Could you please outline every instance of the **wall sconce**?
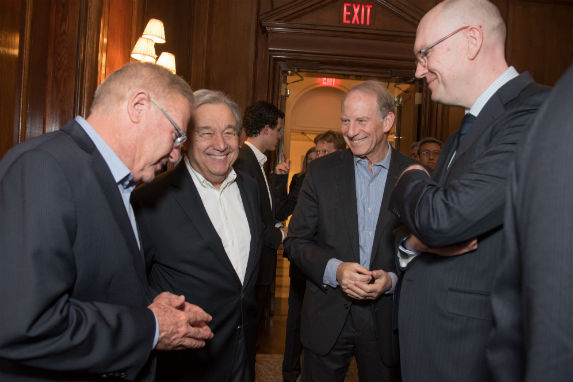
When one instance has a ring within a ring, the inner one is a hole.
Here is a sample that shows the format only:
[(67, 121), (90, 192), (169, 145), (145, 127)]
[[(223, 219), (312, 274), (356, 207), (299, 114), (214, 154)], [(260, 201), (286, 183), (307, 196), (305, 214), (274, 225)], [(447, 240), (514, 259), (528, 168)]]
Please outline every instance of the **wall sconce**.
[(155, 43), (166, 43), (165, 36), (164, 25), (162, 21), (157, 19), (152, 18), (148, 22), (142, 35), (137, 42), (131, 53), (131, 57), (142, 62), (148, 62), (157, 64), (169, 70), (174, 74), (176, 74), (175, 56), (173, 54), (166, 52), (162, 52), (159, 58), (155, 61), (157, 57), (154, 47)]
[(133, 50), (132, 49), (131, 57), (142, 62), (148, 62), (155, 63), (156, 56), (154, 45), (154, 41), (144, 37), (140, 37), (137, 42)]
[(165, 36), (164, 25), (162, 21), (157, 19), (152, 18), (148, 22), (142, 35), (144, 37), (152, 40), (156, 43), (166, 43)]
[(162, 52), (158, 59), (157, 60), (156, 64), (165, 68), (169, 70), (174, 74), (176, 74), (176, 70), (175, 57), (172, 53), (166, 52)]

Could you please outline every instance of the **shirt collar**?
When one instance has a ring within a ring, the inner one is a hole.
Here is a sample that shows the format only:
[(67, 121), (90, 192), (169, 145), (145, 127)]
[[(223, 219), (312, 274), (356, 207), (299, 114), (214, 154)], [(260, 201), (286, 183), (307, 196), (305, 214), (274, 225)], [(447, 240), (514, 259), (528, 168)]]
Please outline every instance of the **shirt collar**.
[(259, 150), (256, 146), (251, 143), (247, 141), (245, 141), (245, 145), (246, 144), (251, 148), (255, 155), (255, 156), (261, 167), (265, 164), (267, 160), (267, 156)]
[(481, 111), (485, 105), (494, 94), (504, 85), (511, 80), (519, 75), (519, 74), (513, 66), (510, 66), (481, 94), (468, 111), (466, 109), (466, 114), (469, 112), (474, 116), (478, 116)]
[[(392, 148), (391, 144), (388, 141), (388, 150), (386, 155), (384, 159), (378, 162), (374, 163), (371, 164), (374, 166), (381, 166), (387, 169), (389, 168), (391, 156)], [(368, 163), (368, 159), (364, 157), (353, 156), (355, 166), (359, 165), (358, 164), (363, 162), (367, 164)]]
[[(198, 183), (201, 187), (206, 188), (216, 189), (215, 186), (202, 175), (192, 167), (187, 157), (185, 156), (184, 160), (187, 169), (189, 173), (194, 180), (196, 184)], [(222, 183), (219, 189), (221, 191), (225, 189), (228, 186), (232, 184), (236, 181), (237, 175), (232, 167), (230, 172)]]
[(133, 176), (128, 168), (89, 123), (81, 116), (76, 116), (75, 120), (83, 129), (90, 138), (103, 158), (109, 168), (116, 183), (121, 185), (126, 189), (132, 189), (136, 186), (133, 182)]

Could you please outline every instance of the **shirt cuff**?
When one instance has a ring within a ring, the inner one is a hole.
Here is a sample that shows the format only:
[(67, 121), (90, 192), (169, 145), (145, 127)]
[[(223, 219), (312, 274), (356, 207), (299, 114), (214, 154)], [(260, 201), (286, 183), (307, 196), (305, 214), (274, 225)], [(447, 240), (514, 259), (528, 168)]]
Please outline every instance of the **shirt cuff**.
[(334, 288), (336, 288), (339, 284), (336, 278), (336, 273), (338, 266), (343, 262), (340, 260), (335, 258), (331, 258), (328, 262), (325, 268), (325, 271), (323, 277), (323, 283)]
[(416, 256), (420, 255), (420, 252), (407, 249), (404, 244), (408, 237), (405, 237), (400, 243), (398, 247), (397, 255), (399, 264), (401, 268), (402, 269), (406, 269), (408, 265)]
[(281, 242), (284, 242), (285, 236), (284, 232), (281, 228), (286, 226), (281, 222), (279, 222), (275, 224), (275, 228), (278, 228), (280, 230), (281, 234)]
[(159, 327), (157, 317), (154, 315), (156, 314), (152, 312), (154, 316), (155, 322), (155, 334), (153, 344), (152, 350), (153, 348), (154, 350), (158, 342), (159, 332)]
[(390, 295), (388, 294), (393, 294), (398, 281), (398, 276), (393, 272), (387, 272), (390, 277), (391, 277), (392, 283), (391, 288), (386, 291), (385, 294)]

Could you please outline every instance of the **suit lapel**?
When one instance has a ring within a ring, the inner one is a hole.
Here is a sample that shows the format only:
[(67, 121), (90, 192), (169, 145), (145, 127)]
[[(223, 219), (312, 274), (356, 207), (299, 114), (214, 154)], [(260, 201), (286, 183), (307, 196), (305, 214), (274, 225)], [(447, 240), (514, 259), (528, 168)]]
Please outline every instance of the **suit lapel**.
[(502, 86), (487, 102), (479, 114), (473, 125), (465, 135), (459, 146), (452, 165), (453, 166), (457, 159), (461, 157), (474, 143), (492, 124), (505, 110), (505, 105), (519, 94), (527, 85), (533, 81), (531, 77), (528, 73), (523, 73)]
[(223, 244), (212, 223), (206, 211), (201, 198), (187, 169), (184, 161), (181, 161), (178, 166), (174, 169), (171, 180), (171, 184), (174, 189), (173, 197), (178, 205), (187, 216), (190, 222), (199, 233), (210, 245), (217, 258), (220, 262), (230, 273), (234, 274), (238, 282), (240, 282), (239, 278), (226, 253)]
[(240, 192), (248, 222), (251, 236), (248, 260), (244, 279), (243, 286), (247, 285), (253, 274), (260, 256), (260, 251), (255, 246), (257, 242), (256, 235), (262, 235), (262, 232), (257, 232), (255, 223), (256, 221), (255, 216), (258, 207), (256, 201), (252, 200), (252, 195), (248, 193), (244, 185), (242, 176), (237, 172), (237, 182)]
[(113, 215), (129, 249), (133, 256), (133, 263), (138, 272), (138, 276), (145, 277), (145, 269), (144, 258), (137, 244), (134, 232), (117, 185), (110, 170), (105, 161), (87, 134), (75, 121), (64, 126), (61, 130), (70, 135), (78, 145), (82, 149), (90, 154), (91, 165), (97, 178), (103, 194), (107, 200)]
[(338, 191), (338, 203), (335, 204), (340, 207), (345, 218), (345, 230), (349, 237), (349, 242), (352, 248), (352, 259), (356, 262), (360, 263), (357, 208), (356, 191), (356, 187), (353, 156), (349, 149), (340, 157), (340, 161), (332, 171), (332, 176), (335, 177)]
[(403, 165), (400, 157), (394, 149), (392, 148), (390, 164), (386, 181), (384, 188), (384, 193), (380, 208), (375, 234), (370, 261), (370, 267), (373, 264), (375, 257), (378, 252), (378, 249), (381, 237), (386, 229), (392, 229), (385, 226), (389, 223), (393, 221), (393, 214), (390, 212), (389, 207), (390, 199), (392, 191), (404, 166)]
[(244, 149), (247, 157), (251, 163), (251, 165), (255, 170), (256, 178), (261, 186), (260, 189), (261, 193), (260, 197), (263, 204), (266, 210), (272, 213), (271, 202), (269, 198), (269, 191), (267, 188), (264, 175), (260, 165), (253, 150), (246, 144), (244, 144), (241, 149)]

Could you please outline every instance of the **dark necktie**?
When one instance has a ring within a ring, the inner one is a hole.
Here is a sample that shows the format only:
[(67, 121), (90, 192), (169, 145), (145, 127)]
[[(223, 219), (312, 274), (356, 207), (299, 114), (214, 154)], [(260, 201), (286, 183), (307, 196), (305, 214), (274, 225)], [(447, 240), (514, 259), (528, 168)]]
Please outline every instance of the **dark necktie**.
[(458, 134), (455, 145), (454, 145), (448, 160), (448, 168), (449, 168), (459, 146), (464, 136), (472, 125), (476, 118), (476, 117), (469, 113), (466, 113), (462, 120), (462, 122)]

